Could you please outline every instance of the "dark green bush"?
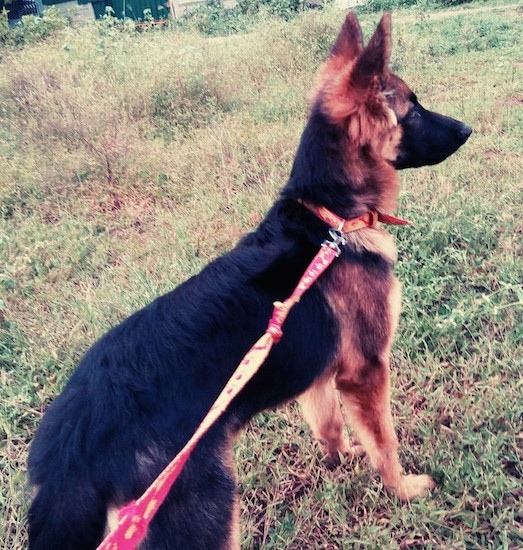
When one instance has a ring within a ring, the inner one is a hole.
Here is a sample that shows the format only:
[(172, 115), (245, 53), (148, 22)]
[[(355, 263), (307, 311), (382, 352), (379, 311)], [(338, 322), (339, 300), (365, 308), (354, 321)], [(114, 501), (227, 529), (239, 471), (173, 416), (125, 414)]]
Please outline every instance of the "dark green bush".
[(254, 14), (264, 7), (267, 9), (269, 13), (276, 15), (285, 19), (289, 19), (298, 12), (307, 9), (308, 5), (305, 0), (239, 0), (238, 5), (238, 9), (245, 14)]
[(261, 11), (288, 20), (299, 13), (308, 9), (319, 9), (333, 0), (239, 0), (234, 8), (226, 8), (220, 0), (209, 0), (206, 4), (201, 6), (186, 15), (179, 25), (183, 26), (187, 25), (196, 29), (203, 34), (212, 36), (233, 34), (247, 31), (249, 26), (256, 18)]
[(181, 27), (188, 26), (194, 28), (201, 33), (209, 36), (228, 35), (247, 31), (248, 20), (239, 8), (229, 9), (225, 8), (221, 0), (209, 0), (206, 4), (200, 6), (187, 14), (178, 23)]
[(42, 17), (31, 15), (23, 16), (20, 23), (16, 24), (14, 27), (10, 27), (8, 19), (8, 12), (4, 8), (0, 13), (0, 44), (13, 45), (20, 45), (28, 43), (33, 43), (51, 36), (68, 25), (68, 21), (64, 18), (55, 6), (46, 9)]

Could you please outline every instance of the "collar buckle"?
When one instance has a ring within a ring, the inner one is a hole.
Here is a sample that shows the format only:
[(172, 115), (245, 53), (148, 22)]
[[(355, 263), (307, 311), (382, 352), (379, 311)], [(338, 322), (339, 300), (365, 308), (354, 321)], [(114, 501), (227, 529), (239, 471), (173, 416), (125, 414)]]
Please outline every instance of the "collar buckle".
[(336, 257), (340, 256), (342, 251), (340, 247), (346, 244), (346, 239), (341, 229), (329, 228), (329, 234), (332, 240), (325, 240), (321, 245), (329, 247), (335, 251)]

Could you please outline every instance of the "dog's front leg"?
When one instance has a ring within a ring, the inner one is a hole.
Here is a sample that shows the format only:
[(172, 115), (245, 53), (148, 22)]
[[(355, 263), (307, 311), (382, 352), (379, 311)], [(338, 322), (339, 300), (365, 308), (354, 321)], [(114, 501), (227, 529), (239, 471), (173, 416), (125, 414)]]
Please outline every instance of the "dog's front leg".
[[(347, 413), (349, 423), (354, 430), (373, 466), (381, 475), (384, 485), (393, 490), (401, 500), (410, 500), (422, 494), (435, 487), (434, 481), (428, 475), (404, 475), (398, 456), (398, 441), (394, 430), (390, 405), (390, 373), (388, 361), (377, 360), (374, 364), (365, 363), (355, 369), (353, 364), (350, 369), (341, 369), (336, 379), (336, 384), (341, 396), (342, 401)], [(344, 372), (352, 372), (349, 377)], [(355, 371), (358, 375), (354, 376)]]

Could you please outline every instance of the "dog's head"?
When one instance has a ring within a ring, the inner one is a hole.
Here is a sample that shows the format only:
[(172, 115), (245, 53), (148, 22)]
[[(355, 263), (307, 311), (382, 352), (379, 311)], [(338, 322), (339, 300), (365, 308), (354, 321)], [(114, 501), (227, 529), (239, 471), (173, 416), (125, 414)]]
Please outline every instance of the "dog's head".
[(365, 149), (374, 160), (384, 160), (397, 169), (437, 164), (452, 154), (468, 139), (472, 131), (470, 127), (449, 117), (424, 109), (408, 86), (397, 76), (390, 71), (388, 66), (391, 47), (391, 14), (384, 15), (368, 44), (364, 48), (361, 29), (355, 14), (349, 12), (329, 57), (320, 70), (319, 82), (313, 95), (313, 109), (318, 109), (331, 123), (347, 132), (349, 146)]

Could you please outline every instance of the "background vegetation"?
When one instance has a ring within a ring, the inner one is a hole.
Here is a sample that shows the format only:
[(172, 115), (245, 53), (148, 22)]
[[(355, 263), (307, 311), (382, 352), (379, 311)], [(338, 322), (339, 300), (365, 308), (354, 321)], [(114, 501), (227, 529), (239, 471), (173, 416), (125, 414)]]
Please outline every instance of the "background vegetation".
[[(225, 39), (203, 37), (192, 22), (160, 30), (107, 19), (74, 28), (51, 13), (39, 23), (31, 19), (22, 30), (4, 32), (0, 60), (0, 477), (0, 539), (3, 549), (18, 550), (26, 546), (24, 520), (27, 504), (25, 465), (27, 449), (44, 409), (65, 384), (81, 354), (109, 327), (180, 282), (234, 244), (240, 235), (254, 227), (284, 184), (306, 116), (306, 95), (341, 23), (343, 14), (333, 8), (284, 20), (262, 10), (245, 25), (250, 32)], [(414, 224), (395, 231), (400, 252), (397, 272), (404, 285), (404, 308), (394, 355), (394, 410), (406, 469), (433, 474), (440, 484), (430, 497), (405, 505), (386, 493), (365, 459), (343, 462), (339, 469), (327, 470), (294, 404), (254, 418), (237, 446), (244, 548), (306, 549), (369, 548), (521, 548), (523, 544), (523, 399), (523, 261), (523, 153), (523, 17), (518, 9), (472, 10), (490, 6), (485, 1), (450, 14), (419, 10), (394, 13), (393, 67), (412, 85), (425, 105), (469, 122), (475, 132), (463, 150), (442, 165), (403, 173), (400, 213)], [(377, 15), (361, 16), (367, 35), (376, 24)]]

